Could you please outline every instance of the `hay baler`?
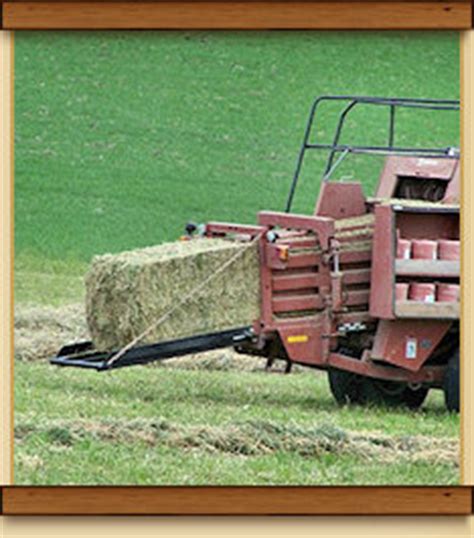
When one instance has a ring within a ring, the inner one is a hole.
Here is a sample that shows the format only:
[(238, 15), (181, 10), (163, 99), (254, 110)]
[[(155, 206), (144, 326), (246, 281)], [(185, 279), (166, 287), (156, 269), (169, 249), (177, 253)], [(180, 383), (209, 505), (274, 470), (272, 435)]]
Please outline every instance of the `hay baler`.
[[(422, 404), (430, 388), (443, 388), (447, 409), (459, 411), (459, 280), (460, 276), (459, 233), (460, 170), (458, 149), (453, 147), (420, 148), (396, 144), (395, 126), (398, 110), (443, 112), (459, 110), (459, 102), (445, 100), (397, 99), (345, 96), (322, 96), (313, 103), (286, 206), (285, 212), (261, 211), (254, 226), (209, 221), (202, 229), (203, 235), (247, 243), (259, 242), (261, 313), (252, 326), (131, 348), (118, 355), (116, 351), (96, 353), (90, 341), (66, 346), (50, 361), (54, 364), (105, 370), (155, 361), (191, 353), (230, 346), (241, 352), (285, 361), (328, 371), (331, 390), (337, 402), (401, 404), (416, 408)], [(383, 145), (343, 144), (344, 127), (351, 112), (364, 107), (384, 107), (388, 113), (387, 140)], [(305, 157), (312, 150), (327, 151), (328, 157), (313, 216), (291, 213)], [(360, 182), (334, 180), (335, 172), (348, 155), (382, 155), (385, 159), (374, 197), (365, 198)], [(316, 119), (321, 108), (327, 105), (342, 105), (333, 140), (329, 144), (316, 141)], [(187, 233), (192, 236), (195, 226), (187, 226)]]

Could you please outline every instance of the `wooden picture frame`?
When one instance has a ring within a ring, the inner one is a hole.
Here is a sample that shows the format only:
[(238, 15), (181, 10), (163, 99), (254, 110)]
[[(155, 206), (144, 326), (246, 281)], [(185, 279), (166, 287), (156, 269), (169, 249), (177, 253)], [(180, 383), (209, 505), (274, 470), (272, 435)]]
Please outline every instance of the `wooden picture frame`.
[(333, 0), (325, 1), (308, 1), (274, 0), (266, 1), (250, 0), (237, 2), (229, 1), (182, 1), (178, 0), (150, 2), (66, 1), (54, 1), (46, 2), (9, 0), (3, 3), (3, 28), (9, 30), (32, 29), (253, 29), (467, 29), (471, 27), (471, 4), (468, 0), (440, 1), (424, 0), (420, 1), (372, 0), (361, 2)]
[[(63, 1), (9, 0), (2, 3), (2, 28), (9, 31), (27, 29), (41, 30), (114, 29), (293, 29), (355, 29), (442, 29), (469, 30), (472, 26), (472, 4), (466, 0), (441, 1), (435, 0), (401, 1), (297, 1), (282, 0), (268, 1), (157, 1), (153, 2)], [(6, 515), (62, 515), (66, 514), (113, 515), (359, 515), (464, 515), (472, 513), (472, 486), (414, 487), (108, 487), (35, 487), (10, 485), (4, 478), (5, 485), (1, 489), (1, 512)], [(12, 156), (10, 148), (3, 153)]]

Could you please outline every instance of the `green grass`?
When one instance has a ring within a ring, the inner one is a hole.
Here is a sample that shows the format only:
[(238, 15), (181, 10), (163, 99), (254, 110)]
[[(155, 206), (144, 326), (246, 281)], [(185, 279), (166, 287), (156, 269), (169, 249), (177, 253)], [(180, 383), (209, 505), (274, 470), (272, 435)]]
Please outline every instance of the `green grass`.
[[(15, 141), (15, 240), (17, 255), (34, 257), (48, 269), (50, 260), (72, 259), (87, 263), (94, 254), (154, 244), (179, 237), (187, 220), (205, 221), (210, 219), (253, 223), (260, 209), (283, 209), (310, 106), (316, 96), (326, 93), (449, 98), (459, 98), (459, 39), (457, 33), (245, 33), (75, 33), (24, 33), (16, 36), (15, 61)], [(403, 111), (400, 116), (399, 142), (455, 144), (459, 140), (458, 118), (452, 114), (414, 116)], [(347, 129), (348, 140), (371, 142), (385, 141), (387, 114), (377, 111), (357, 113)], [(312, 156), (307, 162), (295, 202), (295, 211), (312, 212), (316, 198), (323, 160)], [(341, 175), (356, 175), (370, 194), (379, 168), (372, 158), (351, 160), (349, 169), (341, 169)], [(323, 114), (320, 127), (326, 141), (332, 136), (336, 117)]]
[[(151, 446), (137, 435), (124, 440), (98, 438), (91, 434), (75, 439), (70, 438), (70, 428), (82, 422), (99, 426), (110, 423), (126, 429), (136, 421), (162, 421), (179, 426), (185, 432), (194, 427), (215, 428), (229, 428), (255, 421), (262, 425), (294, 426), (304, 433), (316, 427), (336, 428), (343, 432), (355, 432), (410, 439), (422, 436), (432, 439), (456, 439), (458, 435), (458, 416), (445, 413), (441, 393), (433, 391), (421, 412), (357, 407), (339, 409), (330, 396), (325, 375), (310, 372), (286, 375), (246, 372), (192, 371), (166, 367), (129, 369), (106, 374), (60, 369), (37, 363), (17, 363), (15, 379), (15, 422), (17, 430), (15, 482), (20, 483), (41, 483), (238, 484), (344, 484), (393, 483), (416, 484), (457, 483), (460, 470), (451, 462), (404, 461), (402, 454), (398, 461), (366, 460), (359, 455), (328, 453), (310, 457), (280, 449), (268, 454), (244, 455), (197, 447), (158, 443)], [(20, 430), (31, 427), (33, 432), (23, 437)]]
[(20, 251), (15, 254), (15, 295), (16, 303), (51, 305), (58, 306), (64, 304), (74, 303), (83, 301), (84, 295), (84, 276), (88, 267), (87, 263), (70, 257), (69, 259), (41, 258), (37, 255), (25, 254)]
[[(16, 469), (15, 482), (41, 485), (54, 484), (69, 485), (80, 484), (109, 485), (130, 484), (139, 485), (263, 485), (385, 485), (408, 484), (434, 485), (459, 483), (450, 466), (427, 463), (407, 463), (403, 461), (397, 464), (375, 463), (368, 468), (367, 461), (347, 456), (326, 455), (317, 460), (313, 460), (289, 453), (249, 458), (209, 453), (196, 452), (185, 453), (172, 447), (163, 446), (151, 451), (144, 444), (118, 445), (90, 440), (86, 440), (72, 448), (54, 447), (45, 451), (45, 443), (37, 441), (21, 451), (29, 457), (23, 457)], [(84, 460), (84, 454), (89, 454), (88, 458)]]
[[(288, 33), (282, 32), (252, 33), (158, 32), (73, 34), (22, 32), (15, 39), (15, 300), (20, 303), (56, 305), (83, 300), (82, 278), (92, 255), (151, 245), (180, 236), (186, 221), (218, 220), (254, 223), (259, 209), (283, 210), (311, 101), (318, 95), (331, 93), (415, 97), (459, 98), (459, 43), (458, 33)], [(354, 455), (325, 453), (314, 459), (283, 451), (247, 456), (162, 443), (150, 446), (139, 439), (116, 443), (87, 434), (66, 444), (51, 438), (51, 428), (63, 428), (67, 439), (76, 421), (102, 422), (164, 419), (183, 428), (226, 426), (256, 420), (282, 425), (294, 422), (305, 431), (322, 424), (348, 431), (454, 439), (459, 436), (459, 419), (444, 412), (441, 393), (433, 392), (420, 413), (372, 408), (337, 409), (330, 396), (325, 376), (305, 375), (278, 376), (255, 373), (192, 371), (167, 368), (133, 369), (106, 374), (54, 369), (44, 364), (17, 363), (15, 371), (15, 414), (17, 426), (33, 423), (40, 426), (16, 443), (16, 482), (21, 483), (181, 483), (185, 484), (286, 483), (364, 484), (369, 483), (457, 483), (460, 470), (452, 463), (406, 460), (391, 462), (364, 459)], [(454, 145), (459, 142), (458, 118), (451, 114), (415, 117), (403, 111), (398, 136), (399, 143)], [(379, 111), (355, 114), (343, 141), (374, 143), (385, 141), (385, 116)], [(306, 162), (294, 209), (309, 214), (315, 205), (324, 160), (316, 156)], [(381, 163), (360, 157), (338, 171), (341, 176), (360, 179), (367, 194), (372, 193)], [(330, 108), (319, 124), (325, 142), (332, 136), (335, 119)]]

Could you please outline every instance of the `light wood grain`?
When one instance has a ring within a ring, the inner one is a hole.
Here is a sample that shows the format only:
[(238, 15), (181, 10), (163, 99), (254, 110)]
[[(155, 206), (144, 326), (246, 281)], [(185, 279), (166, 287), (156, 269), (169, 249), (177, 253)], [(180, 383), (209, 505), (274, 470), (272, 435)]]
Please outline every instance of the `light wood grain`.
[(3, 24), (5, 29), (297, 29), (464, 29), (471, 28), (471, 3), (464, 1), (412, 1), (373, 1), (357, 2), (332, 0), (316, 2), (287, 1), (219, 2), (174, 1), (162, 2), (20, 2), (8, 1), (3, 4)]
[(297, 515), (366, 514), (389, 515), (407, 514), (416, 515), (467, 514), (471, 512), (471, 487), (260, 487), (60, 487), (14, 487), (4, 487), (3, 496), (4, 515), (36, 515), (81, 514), (110, 515), (115, 514), (146, 515), (202, 514), (211, 515), (262, 515), (278, 514)]

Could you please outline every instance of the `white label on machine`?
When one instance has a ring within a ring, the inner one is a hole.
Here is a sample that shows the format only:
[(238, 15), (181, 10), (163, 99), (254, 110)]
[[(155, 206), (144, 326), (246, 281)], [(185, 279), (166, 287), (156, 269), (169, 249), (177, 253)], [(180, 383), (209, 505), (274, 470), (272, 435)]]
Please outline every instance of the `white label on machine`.
[(417, 353), (417, 339), (415, 338), (408, 338), (406, 342), (405, 353), (405, 358), (408, 359), (416, 359)]
[(423, 157), (417, 159), (417, 165), (420, 166), (435, 166), (437, 165), (436, 161), (433, 160), (428, 158), (423, 158)]

